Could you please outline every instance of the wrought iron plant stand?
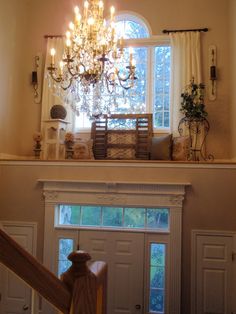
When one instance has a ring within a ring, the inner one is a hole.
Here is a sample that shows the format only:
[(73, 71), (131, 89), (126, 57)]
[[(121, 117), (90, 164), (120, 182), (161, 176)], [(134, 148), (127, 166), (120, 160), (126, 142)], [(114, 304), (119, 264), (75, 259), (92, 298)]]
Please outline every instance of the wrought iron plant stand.
[(193, 161), (213, 161), (215, 157), (211, 154), (207, 154), (206, 149), (206, 139), (210, 129), (210, 125), (208, 120), (205, 118), (195, 118), (183, 117), (180, 121), (178, 127), (178, 131), (181, 137), (185, 135), (190, 137), (190, 147), (188, 160)]

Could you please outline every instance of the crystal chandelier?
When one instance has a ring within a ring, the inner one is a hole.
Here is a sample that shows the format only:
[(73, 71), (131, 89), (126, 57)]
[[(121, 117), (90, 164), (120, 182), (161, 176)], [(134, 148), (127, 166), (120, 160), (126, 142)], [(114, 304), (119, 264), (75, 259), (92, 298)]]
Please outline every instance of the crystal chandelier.
[[(110, 20), (108, 24), (103, 16), (104, 10), (104, 5), (102, 1), (98, 0), (84, 1), (82, 16), (78, 7), (74, 8), (75, 15), (74, 22), (70, 22), (69, 29), (66, 33), (65, 46), (64, 52), (61, 60), (57, 66), (55, 63), (55, 56), (56, 52), (54, 48), (51, 49), (51, 62), (48, 71), (49, 76), (52, 80), (57, 91), (57, 95), (64, 99), (64, 101), (69, 102), (78, 115), (81, 112), (85, 112), (90, 118), (96, 116), (109, 113), (111, 106), (111, 102), (114, 102), (115, 96), (118, 90), (128, 91), (134, 84), (135, 76), (135, 63), (132, 48), (130, 48), (129, 53), (128, 64), (121, 69), (121, 66), (124, 55), (123, 36), (118, 40), (115, 29), (114, 15), (115, 11), (113, 5), (110, 9)], [(110, 96), (108, 103), (104, 104), (101, 98), (104, 94), (113, 95), (113, 101)]]

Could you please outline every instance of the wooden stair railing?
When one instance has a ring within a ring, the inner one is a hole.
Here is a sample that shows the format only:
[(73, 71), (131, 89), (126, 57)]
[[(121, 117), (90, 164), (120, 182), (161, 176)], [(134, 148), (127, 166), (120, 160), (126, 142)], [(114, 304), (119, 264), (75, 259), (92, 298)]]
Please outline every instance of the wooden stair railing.
[(43, 297), (63, 313), (67, 314), (70, 310), (71, 299), (71, 295), (66, 285), (40, 263), (2, 230), (0, 230), (0, 262), (10, 269)]
[(68, 256), (68, 259), (72, 261), (72, 265), (66, 272), (62, 274), (62, 280), (60, 280), (25, 250), (2, 230), (0, 228), (0, 262), (16, 274), (43, 297), (64, 314), (106, 314), (106, 294), (107, 266), (105, 262), (94, 262), (89, 268), (86, 263), (91, 258), (88, 253), (81, 251), (75, 251)]

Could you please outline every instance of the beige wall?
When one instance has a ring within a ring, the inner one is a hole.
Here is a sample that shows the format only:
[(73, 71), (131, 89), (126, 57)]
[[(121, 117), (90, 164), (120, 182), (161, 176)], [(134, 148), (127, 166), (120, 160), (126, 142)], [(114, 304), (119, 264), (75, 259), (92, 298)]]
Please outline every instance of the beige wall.
[(230, 104), (232, 112), (231, 118), (232, 132), (232, 155), (236, 160), (236, 123), (235, 119), (236, 115), (236, 91), (235, 87), (236, 81), (236, 57), (235, 59), (236, 53), (236, 18), (235, 20), (236, 12), (236, 1), (232, 0), (231, 0), (229, 9), (230, 13), (230, 41), (229, 39), (230, 47), (230, 64), (232, 69), (230, 77)]
[[(0, 153), (10, 153), (22, 155), (32, 155), (32, 135), (35, 130), (39, 130), (41, 105), (33, 102), (33, 91), (29, 82), (30, 74), (33, 69), (33, 62), (36, 52), (45, 52), (44, 34), (62, 34), (73, 15), (74, 0), (63, 0), (59, 2), (55, 0), (7, 0), (0, 0), (1, 12), (0, 26), (1, 38), (1, 48), (3, 70), (0, 74), (1, 82), (0, 90), (1, 94), (0, 112), (2, 117), (0, 125), (1, 134), (5, 134), (0, 141)], [(141, 15), (148, 21), (154, 35), (161, 34), (163, 28), (190, 28), (209, 27), (210, 32), (203, 34), (203, 51), (204, 82), (208, 84), (209, 71), (208, 62), (208, 48), (210, 44), (216, 44), (218, 58), (217, 60), (218, 70), (217, 93), (217, 101), (206, 101), (211, 127), (210, 134), (208, 138), (208, 150), (214, 154), (216, 158), (229, 158), (231, 154), (231, 139), (233, 135), (229, 121), (233, 110), (230, 105), (229, 98), (229, 78), (231, 66), (229, 59), (229, 4), (230, 0), (176, 0), (148, 0), (144, 1), (130, 0), (107, 0), (108, 4), (114, 4), (118, 11), (132, 11)]]
[[(0, 201), (1, 207), (0, 216), (0, 220), (27, 221), (38, 222), (38, 257), (42, 259), (44, 222), (44, 203), (41, 184), (37, 183), (37, 179), (58, 179), (98, 181), (102, 180), (112, 182), (120, 181), (155, 182), (188, 182), (192, 185), (187, 188), (183, 212), (183, 246), (182, 257), (183, 255), (182, 291), (184, 296), (182, 314), (190, 314), (190, 268), (191, 248), (190, 244), (191, 236), (191, 230), (195, 229), (214, 230), (225, 230), (236, 231), (235, 207), (236, 201), (235, 187), (236, 177), (236, 167), (229, 169), (225, 168), (217, 169), (212, 165), (204, 165), (206, 169), (202, 168), (201, 165), (188, 165), (178, 164), (172, 167), (168, 164), (162, 164), (161, 167), (155, 167), (155, 163), (140, 163), (138, 167), (131, 163), (128, 167), (123, 167), (118, 162), (116, 167), (108, 167), (102, 166), (104, 162), (97, 162), (79, 163), (69, 162), (61, 166), (51, 163), (40, 162), (36, 164), (33, 162), (27, 165), (20, 162), (18, 166), (11, 163), (4, 165), (0, 163)], [(110, 162), (105, 162), (106, 166)]]
[(8, 1), (0, 0), (0, 54), (1, 58), (0, 85), (0, 115), (1, 119), (0, 128), (0, 152), (17, 153), (21, 152), (20, 151), (22, 112), (22, 105), (24, 102), (24, 89), (27, 83), (28, 84), (24, 67), (25, 60), (24, 56), (25, 48), (25, 42), (24, 44), (27, 21), (27, 12), (28, 10), (27, 1), (23, 0), (23, 1), (12, 0)]

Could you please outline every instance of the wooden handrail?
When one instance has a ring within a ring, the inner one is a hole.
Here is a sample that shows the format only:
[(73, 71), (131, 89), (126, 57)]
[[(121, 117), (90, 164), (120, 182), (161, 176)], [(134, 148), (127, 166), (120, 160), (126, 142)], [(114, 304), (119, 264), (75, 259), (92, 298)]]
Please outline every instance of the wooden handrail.
[(61, 281), (52, 273), (48, 270), (32, 256), (18, 244), (2, 230), (0, 228), (0, 262), (14, 272), (42, 296), (63, 313), (68, 314), (70, 310), (71, 300), (71, 295), (66, 285)]

